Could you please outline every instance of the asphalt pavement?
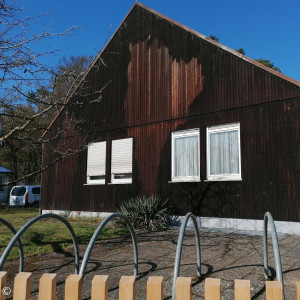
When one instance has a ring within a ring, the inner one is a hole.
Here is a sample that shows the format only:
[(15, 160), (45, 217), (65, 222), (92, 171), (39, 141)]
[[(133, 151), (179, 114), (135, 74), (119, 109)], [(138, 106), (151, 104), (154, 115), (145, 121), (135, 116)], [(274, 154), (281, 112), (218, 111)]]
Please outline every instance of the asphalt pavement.
[[(212, 229), (200, 228), (201, 276), (197, 277), (196, 258), (196, 247), (194, 230), (187, 230), (184, 240), (180, 265), (180, 276), (193, 277), (193, 299), (204, 299), (204, 287), (205, 277), (221, 278), (221, 289), (222, 299), (233, 299), (234, 279), (249, 279), (251, 284), (251, 299), (265, 299), (265, 280), (263, 270), (263, 237), (261, 232)], [(174, 265), (179, 229), (170, 229), (162, 232), (137, 232), (137, 238), (139, 257), (139, 274), (136, 279), (137, 299), (146, 299), (146, 283), (149, 276), (164, 276), (164, 299), (171, 299)], [(91, 255), (84, 279), (83, 294), (83, 299), (90, 299), (91, 281), (94, 275), (98, 274), (109, 275), (109, 299), (118, 299), (118, 283), (122, 275), (133, 275), (134, 268), (132, 242), (130, 237), (124, 237), (97, 241)], [(25, 259), (25, 271), (33, 272), (33, 291), (31, 299), (37, 299), (37, 293), (38, 281), (41, 275), (46, 272), (53, 272), (58, 274), (57, 299), (63, 299), (64, 291), (64, 282), (67, 275), (74, 273), (74, 259), (72, 252), (54, 253), (46, 255)], [(280, 249), (286, 300), (296, 299), (296, 282), (300, 280), (300, 236), (280, 234), (278, 240)], [(270, 280), (276, 280), (275, 265), (271, 238), (268, 238)], [(13, 272), (17, 272), (18, 266), (18, 260), (5, 264), (5, 266), (11, 273), (8, 284), (13, 285)], [(87, 245), (80, 245), (80, 254), (82, 257)]]

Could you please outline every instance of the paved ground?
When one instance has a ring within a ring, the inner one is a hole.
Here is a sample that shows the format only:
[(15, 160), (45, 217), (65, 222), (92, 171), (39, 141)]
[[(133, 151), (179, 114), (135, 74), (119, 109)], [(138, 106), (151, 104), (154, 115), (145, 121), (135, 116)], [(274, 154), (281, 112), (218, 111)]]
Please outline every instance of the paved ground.
[[(203, 287), (205, 278), (210, 277), (221, 278), (222, 299), (233, 299), (233, 289), (234, 279), (251, 279), (251, 293), (252, 299), (265, 299), (263, 268), (263, 239), (261, 233), (255, 232), (222, 231), (201, 229), (200, 234), (202, 265), (202, 278), (196, 278), (196, 251), (194, 231), (187, 231), (184, 241), (180, 275), (193, 277), (193, 299), (204, 299)], [(146, 283), (149, 275), (164, 277), (164, 299), (171, 299), (172, 280), (176, 247), (179, 230), (168, 230), (163, 232), (152, 233), (144, 232), (137, 233), (139, 257), (139, 275), (136, 282), (136, 287), (138, 295), (137, 299), (146, 299)], [(133, 275), (133, 259), (132, 244), (130, 238), (121, 238), (101, 241), (96, 244), (91, 257), (84, 280), (83, 299), (90, 299), (90, 287), (92, 278), (96, 274), (104, 274), (109, 275), (109, 299), (118, 299), (118, 284), (121, 275)], [(70, 274), (74, 272), (74, 259), (70, 253), (54, 253), (46, 255), (25, 260), (25, 271), (33, 272), (33, 290), (32, 299), (37, 299), (37, 283), (40, 276), (46, 272), (54, 272), (58, 274), (57, 299), (63, 299), (65, 274)], [(283, 274), (285, 285), (286, 299), (291, 300), (296, 298), (295, 282), (300, 281), (300, 236), (280, 235), (279, 242), (282, 261)], [(12, 273), (18, 270), (18, 261), (6, 262), (5, 268), (10, 273), (8, 285), (12, 287)], [(272, 276), (275, 277), (272, 243), (269, 237), (269, 256)], [(79, 254), (83, 255), (86, 245), (81, 245)]]

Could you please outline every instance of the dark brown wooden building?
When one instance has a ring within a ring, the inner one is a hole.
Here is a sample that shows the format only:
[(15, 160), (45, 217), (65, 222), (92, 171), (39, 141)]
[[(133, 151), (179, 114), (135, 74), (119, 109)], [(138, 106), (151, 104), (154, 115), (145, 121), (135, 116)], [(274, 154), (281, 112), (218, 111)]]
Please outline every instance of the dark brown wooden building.
[(300, 83), (260, 64), (140, 4), (136, 3), (102, 52), (97, 57), (68, 103), (55, 119), (44, 136), (43, 166), (51, 166), (42, 174), (42, 210), (59, 210), (101, 212), (114, 212), (121, 201), (140, 195), (158, 195), (163, 199), (168, 199), (175, 215), (183, 215), (190, 211), (199, 216), (227, 219), (262, 219), (265, 212), (270, 210), (275, 220), (300, 222)]

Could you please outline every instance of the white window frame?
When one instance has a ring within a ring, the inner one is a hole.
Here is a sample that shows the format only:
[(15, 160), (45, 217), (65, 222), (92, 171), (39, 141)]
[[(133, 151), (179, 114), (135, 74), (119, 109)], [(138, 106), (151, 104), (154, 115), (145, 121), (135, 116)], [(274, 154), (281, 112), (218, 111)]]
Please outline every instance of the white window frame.
[[(200, 181), (200, 129), (198, 128), (193, 128), (195, 129), (190, 129), (172, 132), (172, 138), (171, 136), (172, 141), (171, 148), (171, 182), (187, 182)], [(178, 138), (188, 137), (189, 136), (197, 136), (198, 138), (199, 145), (198, 150), (199, 148), (198, 155), (199, 159), (198, 174), (197, 176), (175, 176), (175, 140)]]
[[(207, 144), (207, 180), (210, 181), (235, 181), (242, 180), (241, 171), (241, 154), (240, 133), (240, 123), (231, 123), (233, 124), (228, 124), (218, 125), (210, 127), (207, 127), (207, 140), (206, 138)], [(239, 158), (239, 173), (235, 174), (223, 174), (211, 175), (210, 172), (210, 134), (214, 133), (229, 132), (231, 131), (238, 131), (238, 136)]]
[[(130, 138), (120, 139), (112, 141), (111, 156), (111, 184), (131, 184), (132, 182), (132, 177), (133, 147), (133, 139), (132, 137)], [(129, 161), (127, 162), (129, 163), (122, 163), (123, 166), (119, 170), (118, 167), (118, 161), (122, 156)], [(116, 178), (117, 175), (120, 175), (129, 176), (129, 178)]]
[[(106, 141), (100, 141), (102, 142), (91, 143), (88, 145), (87, 156), (87, 184), (105, 184), (106, 168)], [(95, 160), (95, 159), (99, 158), (100, 162), (99, 166), (100, 166), (99, 174), (93, 170), (91, 171), (89, 166), (92, 162), (91, 159)], [(105, 177), (102, 179), (92, 179), (92, 177)], [(94, 152), (92, 155), (91, 151), (93, 151)], [(94, 151), (97, 151), (96, 154)]]

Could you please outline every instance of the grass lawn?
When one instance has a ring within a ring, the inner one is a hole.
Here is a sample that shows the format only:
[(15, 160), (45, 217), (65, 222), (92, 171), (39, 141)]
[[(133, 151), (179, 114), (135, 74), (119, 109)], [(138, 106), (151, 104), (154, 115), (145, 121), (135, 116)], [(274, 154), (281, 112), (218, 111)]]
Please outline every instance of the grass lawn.
[[(69, 249), (73, 249), (72, 237), (67, 227), (63, 223), (56, 219), (52, 218), (48, 218), (37, 221), (21, 236), (25, 256), (32, 256), (45, 253), (68, 251)], [(89, 241), (95, 230), (101, 222), (101, 218), (84, 218), (79, 217), (75, 218), (67, 218), (74, 230), (79, 244), (87, 244)], [(0, 211), (0, 217), (11, 223), (17, 231), (30, 220), (38, 215), (38, 209), (28, 208), (8, 208)], [(128, 232), (127, 228), (122, 228), (111, 226), (108, 225), (102, 232), (99, 238), (106, 238), (126, 235)], [(0, 222), (0, 254), (2, 254), (5, 248), (13, 236), (10, 230), (5, 225)], [(19, 257), (18, 246), (14, 246), (8, 258), (9, 259), (14, 259)]]

